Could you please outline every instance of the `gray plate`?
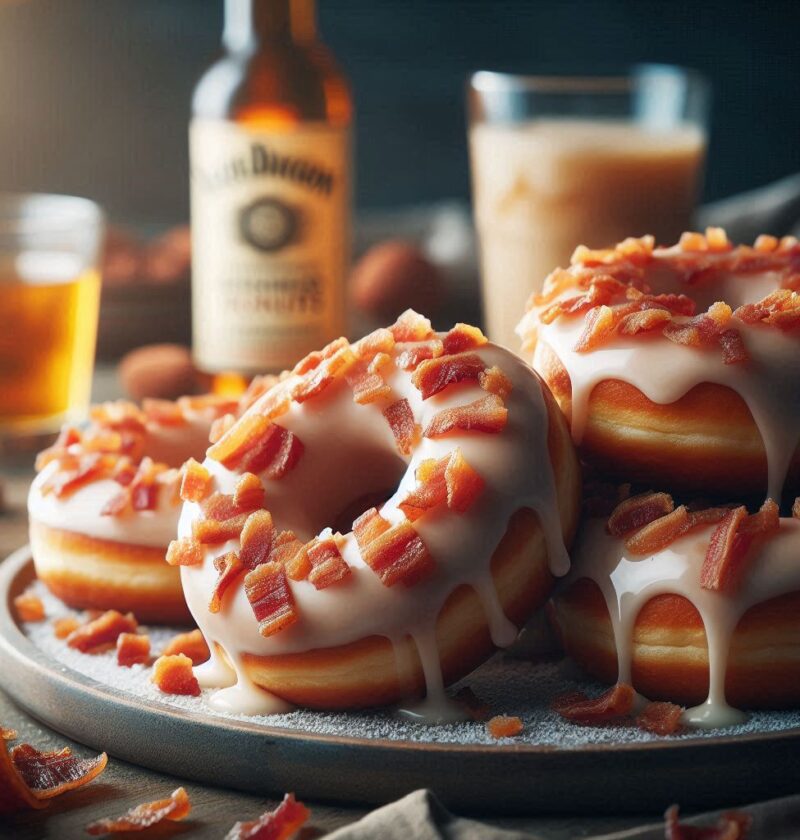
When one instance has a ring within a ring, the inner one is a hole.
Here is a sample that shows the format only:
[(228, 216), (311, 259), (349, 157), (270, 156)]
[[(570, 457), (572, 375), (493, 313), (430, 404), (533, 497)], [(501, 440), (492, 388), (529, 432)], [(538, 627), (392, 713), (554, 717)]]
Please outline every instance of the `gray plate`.
[(0, 684), (20, 706), (49, 726), (90, 747), (143, 766), (201, 782), (266, 794), (280, 794), (290, 789), (302, 798), (377, 804), (390, 801), (420, 787), (431, 787), (449, 806), (464, 811), (518, 813), (551, 812), (591, 813), (653, 811), (678, 801), (686, 808), (725, 806), (796, 792), (800, 786), (800, 729), (765, 734), (644, 743), (590, 745), (569, 749), (523, 745), (473, 746), (362, 739), (314, 734), (189, 713), (158, 702), (145, 702), (75, 672), (41, 652), (23, 635), (13, 616), (11, 602), (35, 577), (29, 550), (24, 547), (0, 565)]

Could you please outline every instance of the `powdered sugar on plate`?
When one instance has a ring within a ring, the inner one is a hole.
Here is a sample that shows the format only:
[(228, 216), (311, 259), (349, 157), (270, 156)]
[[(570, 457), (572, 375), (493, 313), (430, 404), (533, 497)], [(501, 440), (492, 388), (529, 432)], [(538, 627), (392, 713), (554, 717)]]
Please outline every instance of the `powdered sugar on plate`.
[[(57, 664), (144, 701), (156, 701), (188, 711), (261, 725), (318, 734), (372, 740), (382, 738), (399, 741), (468, 745), (525, 744), (564, 749), (572, 749), (601, 744), (614, 745), (660, 741), (665, 739), (629, 726), (581, 727), (565, 721), (549, 709), (550, 701), (558, 695), (579, 690), (594, 695), (603, 690), (603, 686), (583, 680), (568, 661), (535, 663), (512, 659), (499, 654), (473, 673), (453, 690), (467, 685), (492, 713), (519, 716), (525, 725), (522, 735), (497, 741), (489, 736), (484, 723), (472, 721), (430, 725), (399, 716), (391, 710), (338, 713), (298, 710), (287, 714), (249, 717), (223, 714), (212, 709), (208, 702), (212, 691), (206, 689), (199, 698), (164, 694), (150, 682), (151, 668), (139, 664), (129, 668), (117, 666), (115, 651), (89, 655), (71, 649), (54, 635), (52, 620), (71, 615), (83, 618), (82, 614), (68, 609), (38, 582), (31, 588), (45, 603), (47, 621), (24, 624), (24, 631), (33, 644)], [(667, 738), (671, 740), (778, 732), (800, 727), (800, 712), (754, 712), (746, 723), (721, 730), (691, 730)], [(158, 656), (168, 641), (181, 631), (177, 628), (151, 626), (140, 630), (149, 634), (153, 656)]]

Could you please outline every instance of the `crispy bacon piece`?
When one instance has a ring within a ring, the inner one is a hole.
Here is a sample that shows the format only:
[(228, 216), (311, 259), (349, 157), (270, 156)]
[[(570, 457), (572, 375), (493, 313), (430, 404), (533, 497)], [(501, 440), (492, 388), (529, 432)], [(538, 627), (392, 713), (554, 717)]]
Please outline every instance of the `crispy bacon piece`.
[(228, 468), (257, 473), (265, 471), (269, 478), (276, 479), (281, 478), (295, 466), (303, 451), (302, 442), (290, 431), (272, 422), (269, 418), (256, 414), (243, 416), (220, 441), (210, 447), (207, 454)]
[(510, 394), (513, 389), (513, 385), (511, 381), (496, 365), (482, 372), (479, 376), (479, 383), (482, 389), (499, 397), (504, 400)]
[(555, 698), (550, 707), (558, 714), (568, 720), (581, 725), (593, 725), (602, 724), (629, 716), (632, 710), (635, 697), (635, 691), (630, 685), (623, 683), (618, 683), (597, 697), (590, 700), (584, 693), (574, 693)]
[(243, 510), (254, 510), (263, 506), (265, 494), (265, 488), (258, 476), (252, 473), (246, 472), (238, 480), (234, 488), (233, 501), (235, 506)]
[(254, 821), (246, 822), (237, 822), (227, 834), (224, 840), (288, 840), (296, 834), (309, 818), (310, 812), (301, 802), (297, 801), (292, 793), (287, 793), (280, 804), (274, 811), (266, 812)]
[(674, 510), (674, 503), (672, 497), (668, 494), (660, 492), (647, 492), (623, 500), (614, 509), (608, 520), (607, 531), (613, 536), (621, 537)]
[(351, 345), (353, 351), (357, 358), (362, 359), (370, 359), (379, 354), (387, 354), (391, 353), (395, 346), (395, 339), (391, 331), (387, 328), (378, 328)]
[(291, 393), (291, 398), (300, 404), (311, 398), (319, 395), (338, 379), (344, 376), (357, 363), (357, 358), (347, 341), (316, 367), (303, 375), (303, 379), (294, 386)]
[(116, 653), (118, 666), (130, 667), (135, 664), (145, 664), (149, 661), (150, 655), (150, 641), (149, 636), (132, 633), (121, 633), (117, 639), (117, 646)]
[(388, 406), (382, 411), (389, 424), (395, 439), (397, 447), (400, 453), (408, 455), (419, 436), (419, 427), (416, 423), (409, 403), (406, 398), (401, 398)]
[(51, 446), (45, 449), (37, 455), (35, 462), (35, 469), (38, 473), (49, 463), (54, 460), (59, 459), (67, 454), (67, 450), (73, 445), (81, 442), (82, 436), (80, 430), (72, 426), (64, 426), (60, 431), (57, 439)]
[(662, 327), (672, 320), (672, 315), (668, 310), (656, 308), (632, 312), (622, 317), (617, 326), (617, 332), (622, 335), (635, 335), (641, 332), (648, 332)]
[(429, 320), (412, 309), (408, 309), (399, 316), (397, 320), (389, 329), (397, 342), (417, 342), (429, 339), (434, 338), (434, 334)]
[(616, 326), (616, 319), (613, 310), (607, 304), (591, 309), (586, 316), (584, 328), (573, 349), (579, 353), (592, 351), (604, 343), (613, 333)]
[(424, 432), (424, 436), (430, 438), (442, 436), (453, 430), (474, 431), (489, 433), (500, 433), (507, 423), (508, 411), (505, 407), (502, 399), (493, 393), (466, 405), (445, 409), (434, 415)]
[(378, 575), (385, 586), (390, 587), (402, 582), (405, 586), (412, 586), (433, 572), (435, 564), (426, 546), (410, 522), (405, 520), (376, 537), (362, 549), (363, 559)]
[(362, 552), (367, 545), (390, 529), (391, 525), (387, 520), (383, 518), (375, 507), (372, 507), (359, 516), (353, 523), (352, 529), (357, 543)]
[(246, 569), (239, 555), (233, 551), (217, 557), (213, 561), (214, 567), (219, 574), (213, 590), (208, 609), (212, 614), (220, 611), (224, 594)]
[(653, 554), (663, 549), (684, 534), (688, 529), (689, 518), (686, 506), (681, 505), (669, 513), (650, 522), (634, 533), (627, 536), (625, 540), (626, 547), (630, 553), (638, 555)]
[(446, 501), (449, 508), (460, 513), (465, 512), (473, 503), (484, 487), (484, 481), (466, 461), (458, 447), (453, 453), (437, 461), (423, 462), (418, 469), (416, 475), (419, 485), (398, 506), (410, 521), (415, 521), (427, 511)]
[(798, 278), (796, 274), (784, 279), (783, 288), (774, 291), (758, 302), (743, 305), (736, 310), (735, 314), (738, 318), (746, 323), (762, 323), (780, 328), (784, 330), (793, 329), (800, 324), (800, 296), (797, 292)]
[(62, 640), (67, 638), (70, 634), (80, 626), (80, 622), (75, 617), (70, 616), (57, 619), (53, 621), (53, 628), (55, 637)]
[(624, 283), (608, 275), (601, 275), (590, 278), (585, 293), (574, 297), (557, 301), (546, 308), (539, 315), (539, 320), (546, 325), (563, 315), (570, 316), (587, 313), (592, 309), (610, 305), (615, 297), (625, 297), (627, 287)]
[(691, 826), (679, 823), (679, 805), (672, 805), (667, 810), (664, 816), (665, 822), (665, 834), (666, 840), (744, 840), (752, 824), (752, 818), (747, 813), (740, 811), (729, 811), (720, 816), (716, 825), (703, 827)]
[(191, 696), (198, 696), (202, 693), (192, 668), (192, 661), (188, 656), (179, 653), (172, 655), (163, 655), (154, 662), (151, 680), (162, 693)]
[(449, 508), (459, 513), (463, 513), (470, 508), (485, 486), (484, 479), (467, 463), (458, 447), (449, 458), (445, 470), (445, 482), (447, 489), (447, 503)]
[(0, 726), (0, 740), (15, 740), (18, 738), (18, 734), (16, 730), (7, 728)]
[(350, 576), (351, 570), (342, 556), (336, 541), (332, 536), (322, 539), (315, 539), (307, 548), (307, 555), (311, 566), (307, 579), (319, 590), (324, 589), (345, 579)]
[(730, 508), (716, 507), (706, 508), (698, 510), (689, 510), (688, 514), (687, 531), (692, 528), (702, 525), (711, 524), (716, 524), (722, 520), (728, 512)]
[(86, 828), (86, 832), (92, 836), (125, 832), (142, 831), (165, 821), (171, 821), (175, 822), (184, 820), (192, 810), (189, 798), (184, 788), (180, 787), (171, 794), (169, 798), (141, 804), (131, 809), (120, 817), (103, 819), (89, 824)]
[[(47, 800), (87, 784), (103, 772), (107, 763), (107, 755), (103, 753), (94, 758), (86, 759), (73, 755), (69, 748), (53, 751), (40, 751), (28, 744), (22, 744), (15, 747), (10, 754), (10, 761), (19, 778), (36, 800)], [(3, 785), (0, 783), (0, 813), (3, 809)], [(5, 754), (5, 746), (1, 750)]]
[(723, 352), (723, 362), (726, 364), (738, 364), (743, 363), (749, 360), (749, 355), (739, 331), (735, 329), (726, 329), (721, 332), (718, 340)]
[(81, 487), (105, 475), (110, 468), (111, 464), (108, 457), (100, 453), (93, 453), (78, 458), (67, 467), (53, 474), (42, 486), (42, 491), (45, 495), (51, 492), (58, 498), (65, 498)]
[(424, 360), (436, 358), (442, 355), (444, 351), (444, 346), (442, 341), (436, 337), (425, 341), (409, 343), (403, 342), (396, 345), (397, 354), (396, 359), (396, 364), (398, 368), (405, 370), (413, 370)]
[(187, 419), (180, 405), (176, 402), (164, 399), (148, 398), (142, 399), (142, 410), (148, 421), (156, 423), (163, 426), (182, 426), (187, 424)]
[(350, 346), (349, 343), (345, 337), (339, 337), (331, 342), (319, 351), (313, 351), (298, 362), (292, 370), (292, 374), (304, 375), (311, 371), (315, 370), (327, 359), (331, 357), (340, 350)]
[(517, 736), (523, 731), (524, 727), (522, 720), (518, 717), (500, 715), (491, 718), (486, 725), (487, 731), (492, 738), (498, 739)]
[(675, 343), (693, 347), (708, 347), (717, 344), (723, 348), (723, 360), (727, 363), (735, 363), (748, 360), (746, 350), (737, 330), (727, 328), (732, 314), (730, 307), (722, 302), (716, 302), (710, 306), (707, 312), (696, 316), (683, 323), (673, 321), (665, 326), (661, 334)]
[(218, 443), (230, 430), (236, 424), (236, 418), (234, 414), (228, 413), (212, 421), (209, 432), (209, 441), (212, 445)]
[(758, 512), (750, 515), (742, 523), (740, 529), (741, 533), (749, 535), (755, 535), (773, 532), (779, 528), (780, 524), (780, 512), (778, 504), (773, 499), (767, 499), (762, 505)]
[(191, 631), (178, 634), (169, 641), (162, 651), (162, 655), (168, 656), (182, 654), (190, 659), (194, 667), (210, 659), (210, 650), (200, 630), (196, 629)]
[[(0, 739), (0, 815), (12, 813), (22, 810), (45, 808), (47, 803), (38, 799), (25, 783), (12, 762), (5, 740), (11, 740), (4, 737)], [(2, 730), (7, 733), (11, 730)]]
[(266, 562), (269, 558), (275, 535), (275, 530), (271, 514), (265, 510), (256, 510), (248, 516), (240, 535), (240, 559), (245, 569), (251, 570), (261, 563)]
[(311, 567), (306, 544), (299, 540), (292, 531), (282, 531), (275, 538), (270, 552), (269, 561), (279, 563), (284, 566), (288, 577), (294, 580), (304, 580), (308, 577)]
[(222, 543), (239, 536), (249, 514), (256, 508), (260, 507), (260, 501), (255, 494), (241, 494), (238, 505), (234, 495), (214, 493), (202, 505), (204, 519), (195, 520), (192, 524), (193, 537), (197, 541), (204, 544), (215, 544)]
[(649, 702), (636, 718), (635, 722), (639, 728), (663, 736), (673, 734), (681, 729), (681, 719), (683, 708), (673, 703), (656, 701), (658, 702)]
[(797, 497), (794, 502), (792, 506), (792, 517), (800, 520), (800, 497)]
[(67, 637), (67, 645), (84, 653), (96, 650), (107, 645), (115, 644), (117, 639), (122, 632), (134, 633), (137, 629), (138, 623), (131, 612), (124, 615), (116, 610), (109, 610), (85, 624), (80, 626)]
[(289, 586), (284, 566), (277, 562), (269, 562), (259, 565), (245, 576), (245, 591), (259, 625), (259, 631), (263, 637), (268, 637), (294, 624), (298, 618), (293, 596)]
[(347, 373), (345, 377), (348, 384), (352, 389), (355, 402), (359, 404), (368, 404), (377, 400), (387, 398), (392, 394), (392, 389), (384, 379), (381, 371), (391, 364), (391, 358), (388, 354), (381, 352), (372, 357), (359, 360)]
[(210, 472), (194, 459), (190, 458), (182, 467), (181, 474), (180, 496), (183, 501), (199, 502), (207, 496), (211, 487), (212, 479)]
[(479, 328), (463, 323), (458, 322), (443, 338), (444, 352), (448, 354), (453, 354), (476, 348), (486, 344), (488, 340)]
[(189, 537), (185, 537), (171, 541), (167, 549), (165, 560), (168, 564), (174, 566), (192, 566), (202, 564), (205, 556), (205, 547), (199, 542), (193, 538)]
[(478, 381), (480, 376), (487, 368), (479, 356), (472, 354), (462, 354), (441, 356), (423, 361), (416, 367), (411, 378), (414, 385), (420, 392), (423, 399), (427, 399), (443, 390), (450, 385), (464, 381)]
[(13, 601), (17, 617), (20, 621), (27, 622), (36, 622), (43, 621), (46, 617), (44, 605), (41, 599), (31, 592), (26, 591), (14, 598)]

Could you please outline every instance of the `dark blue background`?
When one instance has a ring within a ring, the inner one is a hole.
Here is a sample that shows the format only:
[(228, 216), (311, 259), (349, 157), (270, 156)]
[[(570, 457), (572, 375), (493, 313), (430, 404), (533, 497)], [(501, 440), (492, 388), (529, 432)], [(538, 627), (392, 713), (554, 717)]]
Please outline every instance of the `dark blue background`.
[[(481, 67), (537, 72), (602, 72), (642, 61), (682, 62), (704, 71), (712, 80), (715, 94), (706, 197), (720, 197), (800, 169), (800, 2), (653, 2), (649, 0), (579, 0), (575, 2), (500, 0), (320, 0), (320, 29), (352, 80), (357, 104), (358, 201), (361, 207), (396, 205), (469, 194), (464, 128), (463, 85), (468, 71)], [(31, 0), (0, 4), (0, 188), (55, 190), (87, 194), (104, 202), (118, 219), (176, 221), (187, 214), (186, 125), (192, 86), (220, 42), (222, 0)]]

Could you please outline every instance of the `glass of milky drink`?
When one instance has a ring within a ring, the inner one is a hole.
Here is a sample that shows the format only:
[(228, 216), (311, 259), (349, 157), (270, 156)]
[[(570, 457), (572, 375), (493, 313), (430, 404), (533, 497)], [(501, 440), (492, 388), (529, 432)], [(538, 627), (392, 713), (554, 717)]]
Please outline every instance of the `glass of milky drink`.
[(702, 77), (691, 71), (663, 65), (641, 65), (624, 77), (567, 77), (521, 76), (482, 71), (472, 75), (468, 88), (469, 135), (474, 213), (479, 240), (485, 325), (491, 339), (515, 350), (519, 344), (514, 332), (530, 293), (539, 290), (546, 276), (555, 268), (566, 265), (578, 244), (601, 249), (629, 236), (653, 234), (659, 243), (674, 243), (682, 231), (690, 228), (701, 179), (707, 137), (708, 87)]
[(87, 413), (92, 381), (100, 289), (98, 258), (103, 236), (103, 214), (96, 204), (84, 198), (37, 194), (0, 194), (0, 442), (7, 446), (15, 440), (55, 432), (63, 422), (80, 421)]

